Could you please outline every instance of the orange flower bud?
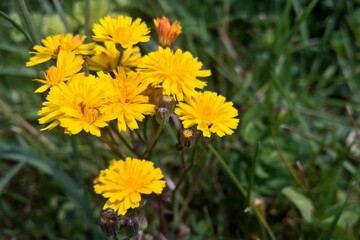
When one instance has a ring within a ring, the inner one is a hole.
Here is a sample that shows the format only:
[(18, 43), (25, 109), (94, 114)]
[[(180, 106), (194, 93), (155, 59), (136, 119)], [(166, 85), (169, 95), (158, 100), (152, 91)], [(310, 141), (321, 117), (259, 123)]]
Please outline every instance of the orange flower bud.
[(164, 47), (171, 47), (174, 42), (178, 36), (181, 32), (181, 26), (179, 22), (177, 21), (170, 25), (170, 22), (168, 18), (164, 17), (160, 18), (162, 19), (156, 18), (158, 19), (154, 19), (154, 23), (156, 28), (156, 30), (159, 36), (159, 42), (160, 46)]

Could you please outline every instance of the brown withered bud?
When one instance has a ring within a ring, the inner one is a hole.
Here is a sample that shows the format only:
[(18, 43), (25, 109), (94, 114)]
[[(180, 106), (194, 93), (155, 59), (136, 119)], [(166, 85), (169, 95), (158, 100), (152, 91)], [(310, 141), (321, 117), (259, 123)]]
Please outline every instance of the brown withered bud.
[(138, 220), (134, 217), (128, 217), (126, 220), (125, 227), (125, 231), (128, 239), (129, 239), (137, 235), (139, 230), (139, 224)]
[(168, 122), (170, 115), (169, 110), (166, 108), (164, 108), (160, 107), (162, 108), (157, 108), (156, 115), (156, 120), (159, 125), (163, 126)]
[(166, 108), (170, 111), (169, 112), (170, 115), (174, 113), (175, 105), (175, 100), (172, 96), (164, 95), (160, 98), (158, 105), (159, 108)]
[(98, 219), (98, 223), (102, 231), (109, 237), (115, 235), (119, 232), (120, 223), (114, 210), (110, 208), (106, 208), (108, 209), (103, 210)]
[(195, 132), (190, 129), (181, 129), (179, 132), (179, 141), (182, 147), (185, 148), (192, 148), (194, 146), (195, 142)]

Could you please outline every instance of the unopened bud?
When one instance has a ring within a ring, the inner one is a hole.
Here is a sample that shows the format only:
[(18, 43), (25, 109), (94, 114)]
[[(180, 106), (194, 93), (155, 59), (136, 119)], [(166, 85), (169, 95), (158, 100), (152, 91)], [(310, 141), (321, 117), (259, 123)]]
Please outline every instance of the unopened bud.
[(99, 177), (97, 177), (93, 179), (93, 185), (95, 185), (99, 183), (98, 178)]
[(159, 45), (163, 47), (171, 47), (174, 42), (178, 36), (181, 32), (181, 27), (180, 22), (176, 21), (172, 24), (170, 24), (169, 18), (163, 17), (160, 19), (158, 18), (153, 20), (159, 37)]
[(163, 126), (164, 125), (168, 122), (170, 115), (169, 110), (167, 108), (159, 107), (161, 108), (157, 108), (156, 117), (156, 121), (157, 119), (158, 124)]
[(119, 230), (124, 229), (122, 228), (126, 226), (127, 218), (125, 217), (118, 217)]
[(98, 219), (98, 223), (102, 231), (109, 237), (117, 234), (119, 230), (120, 224), (118, 220), (117, 216), (114, 210), (110, 208), (108, 208), (104, 210), (103, 211)]
[(181, 129), (179, 132), (179, 139), (180, 143), (183, 148), (192, 148), (194, 146), (195, 142), (195, 132), (190, 129)]
[(129, 217), (128, 219), (127, 217), (125, 230), (126, 232), (127, 238), (129, 238), (129, 239), (137, 235), (137, 234), (139, 230), (139, 224), (138, 220), (134, 217)]
[(173, 97), (172, 96), (164, 95), (160, 98), (158, 105), (159, 108), (166, 108), (170, 111), (169, 112), (170, 115), (174, 113), (175, 105), (175, 101)]
[(83, 69), (84, 74), (85, 72), (85, 76), (89, 76), (90, 72), (89, 71), (89, 65), (88, 61), (86, 57), (82, 55), (80, 55), (84, 61), (82, 65)]

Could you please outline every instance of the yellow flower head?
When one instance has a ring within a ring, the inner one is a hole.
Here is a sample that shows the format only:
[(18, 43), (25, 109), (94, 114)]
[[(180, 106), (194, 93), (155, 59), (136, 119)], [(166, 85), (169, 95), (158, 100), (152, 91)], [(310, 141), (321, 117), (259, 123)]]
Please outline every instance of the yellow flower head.
[(76, 54), (82, 54), (87, 55), (94, 54), (93, 48), (95, 45), (95, 43), (83, 44), (84, 39), (85, 40), (86, 36), (67, 34), (67, 35), (58, 34), (58, 35), (49, 36), (42, 41), (43, 46), (37, 45), (34, 48), (35, 52), (29, 52), (36, 55), (32, 57), (31, 56), (30, 60), (26, 64), (26, 66), (33, 66), (47, 61), (51, 59), (56, 58), (61, 50), (72, 52)]
[(142, 121), (145, 115), (153, 114), (155, 110), (155, 105), (149, 104), (148, 97), (140, 94), (147, 88), (147, 84), (142, 81), (142, 75), (138, 73), (134, 72), (129, 72), (127, 75), (122, 68), (118, 68), (117, 71), (114, 71), (115, 78), (114, 79), (108, 74), (101, 72), (98, 73), (100, 79), (107, 82), (111, 82), (110, 86), (111, 92), (109, 99), (109, 110), (115, 114), (118, 122), (119, 131), (126, 131), (127, 127), (132, 130), (138, 128), (137, 121)]
[(181, 26), (179, 22), (177, 21), (170, 25), (170, 22), (168, 18), (164, 17), (163, 16), (160, 20), (159, 18), (154, 19), (154, 23), (159, 37), (159, 42), (160, 46), (165, 47), (171, 47), (173, 43), (181, 32)]
[(118, 16), (117, 18), (113, 18), (109, 16), (100, 19), (100, 24), (94, 24), (93, 29), (94, 34), (93, 39), (95, 41), (111, 41), (117, 44), (121, 44), (122, 48), (127, 48), (132, 46), (140, 42), (146, 42), (150, 40), (150, 36), (147, 35), (150, 31), (146, 24), (142, 22), (139, 18), (133, 22), (131, 17), (123, 16)]
[(65, 133), (72, 134), (76, 134), (83, 130), (97, 136), (100, 136), (100, 128), (107, 126), (107, 122), (116, 118), (107, 111), (107, 101), (108, 84), (91, 75), (86, 77), (82, 75), (78, 75), (66, 83), (63, 82), (54, 87), (52, 87), (47, 97), (47, 102), (43, 103), (44, 107), (40, 110), (38, 114), (43, 117), (39, 119), (39, 123), (42, 124), (55, 121), (42, 130), (50, 129), (58, 124), (65, 128)]
[(191, 98), (185, 98), (185, 102), (182, 102), (177, 105), (178, 106), (175, 110), (176, 114), (180, 115), (180, 120), (182, 120), (182, 123), (185, 128), (189, 128), (197, 124), (197, 129), (203, 132), (203, 136), (210, 137), (211, 133), (215, 133), (221, 137), (225, 135), (229, 135), (233, 134), (233, 129), (237, 128), (239, 121), (240, 120), (235, 118), (238, 114), (237, 110), (233, 107), (233, 102), (226, 102), (226, 98), (214, 92), (207, 91), (203, 92), (198, 92)]
[[(113, 42), (107, 41), (104, 43), (105, 47), (96, 44), (95, 51), (95, 56), (89, 59), (90, 70), (97, 71), (101, 70), (106, 71), (112, 71), (116, 69), (119, 63), (120, 52), (117, 50), (116, 46)], [(130, 47), (125, 49), (121, 60), (120, 65), (124, 68), (126, 72), (130, 70), (129, 68), (133, 67), (137, 67), (138, 62), (141, 57), (140, 49), (137, 47)]]
[(62, 82), (66, 81), (70, 79), (77, 73), (82, 69), (82, 65), (85, 60), (80, 56), (76, 56), (73, 52), (61, 51), (58, 56), (57, 62), (56, 66), (51, 66), (45, 73), (45, 80), (37, 79), (33, 80), (45, 84), (37, 89), (36, 89), (35, 93), (43, 92), (52, 87)]
[(190, 52), (183, 52), (179, 49), (174, 52), (171, 49), (167, 48), (166, 49), (159, 47), (158, 51), (149, 53), (149, 54), (143, 57), (138, 66), (139, 67), (138, 71), (143, 72), (146, 80), (154, 86), (162, 87), (163, 91), (163, 95), (171, 95), (179, 101), (182, 101), (184, 95), (190, 97), (196, 93), (196, 88), (203, 89), (206, 85), (206, 83), (197, 79), (197, 77), (206, 77), (211, 75), (210, 70), (200, 70), (202, 66), (202, 63), (192, 56)]
[(141, 199), (141, 194), (149, 194), (153, 193), (160, 194), (165, 186), (165, 181), (161, 180), (164, 176), (159, 168), (154, 168), (153, 163), (149, 161), (128, 157), (124, 160), (112, 160), (108, 169), (101, 171), (94, 188), (97, 194), (101, 194), (108, 199), (103, 209), (110, 208), (114, 209), (120, 215), (125, 215), (129, 208), (135, 208), (139, 207)]

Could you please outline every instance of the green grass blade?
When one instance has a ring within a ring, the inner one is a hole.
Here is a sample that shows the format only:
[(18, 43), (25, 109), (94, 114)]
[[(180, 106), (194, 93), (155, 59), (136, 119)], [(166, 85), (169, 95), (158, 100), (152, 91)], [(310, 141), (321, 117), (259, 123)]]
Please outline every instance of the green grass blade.
[[(240, 182), (222, 157), (220, 155), (214, 147), (210, 144), (208, 146), (210, 150), (215, 156), (218, 161), (222, 166), (235, 185), (236, 185), (239, 190), (243, 195), (246, 199), (247, 195), (247, 194), (244, 188)], [(270, 227), (265, 219), (259, 211), (254, 204), (250, 205), (255, 212), (256, 216), (257, 217), (259, 221), (267, 231), (269, 235), (272, 240), (275, 240), (276, 238)]]
[(307, 18), (313, 9), (319, 1), (320, 0), (312, 0), (308, 5), (302, 14), (296, 22), (294, 26), (291, 30), (289, 34), (286, 36), (286, 40), (289, 41), (293, 35), (297, 32), (302, 25), (303, 23)]
[(84, 31), (86, 36), (88, 37), (87, 40), (90, 40), (89, 36), (91, 35), (90, 24), (90, 0), (85, 0), (85, 14), (84, 29), (85, 29)]
[(0, 197), (5, 187), (16, 174), (26, 163), (27, 162), (26, 160), (18, 163), (9, 171), (7, 173), (0, 181)]
[(22, 21), (30, 35), (32, 39), (32, 43), (33, 42), (36, 44), (40, 43), (39, 35), (38, 34), (34, 27), (30, 12), (29, 11), (24, 0), (16, 0), (13, 2), (15, 2), (20, 16), (21, 16)]
[(7, 21), (12, 25), (18, 30), (22, 33), (23, 33), (27, 40), (33, 45), (35, 44), (34, 40), (32, 38), (29, 34), (29, 33), (24, 30), (20, 25), (13, 20), (5, 13), (1, 11), (0, 12), (0, 17), (4, 18)]
[(360, 179), (360, 178), (356, 180), (352, 182), (352, 183), (349, 190), (348, 191), (347, 196), (342, 206), (339, 211), (334, 218), (330, 226), (320, 238), (320, 240), (329, 240), (333, 239), (332, 236), (335, 230), (337, 223), (339, 220), (341, 216), (341, 215), (346, 207), (352, 193), (355, 187), (358, 187)]
[(60, 3), (58, 0), (52, 0), (53, 3), (57, 12), (59, 15), (65, 27), (66, 31), (66, 32), (70, 33), (71, 31), (70, 26), (66, 18), (66, 16)]
[(56, 167), (49, 162), (39, 158), (33, 153), (25, 152), (20, 151), (11, 146), (7, 146), (6, 149), (0, 152), (0, 158), (9, 159), (20, 162), (27, 162), (31, 166), (46, 174), (51, 176), (59, 185), (64, 191), (75, 206), (79, 214), (83, 219), (83, 220), (89, 224), (92, 224), (92, 210), (89, 205), (87, 199), (86, 194), (84, 194), (85, 189), (80, 187), (75, 180), (75, 176), (71, 176), (62, 170)]

